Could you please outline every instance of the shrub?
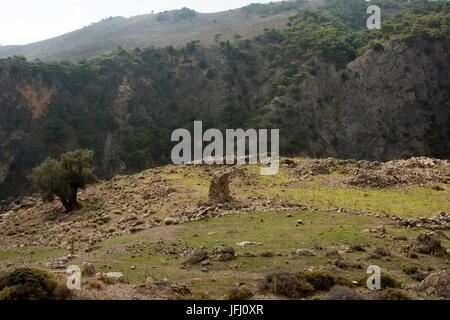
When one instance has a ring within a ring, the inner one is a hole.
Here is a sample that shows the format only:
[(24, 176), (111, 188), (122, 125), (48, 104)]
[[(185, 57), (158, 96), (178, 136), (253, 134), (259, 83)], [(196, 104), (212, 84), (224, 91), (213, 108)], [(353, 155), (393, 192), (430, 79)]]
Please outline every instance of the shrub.
[(291, 273), (284, 271), (278, 271), (276, 272), (269, 273), (264, 281), (260, 286), (260, 291), (265, 292), (270, 292), (277, 295), (285, 296), (291, 298), (303, 298), (308, 296), (315, 292), (314, 288), (311, 284), (307, 282), (304, 273)]
[(44, 201), (53, 201), (55, 195), (57, 196), (65, 208), (66, 212), (70, 212), (81, 207), (77, 200), (77, 194), (78, 190), (83, 188), (88, 185), (93, 183), (97, 180), (91, 171), (90, 165), (93, 155), (93, 151), (87, 150), (78, 150), (61, 155), (60, 161), (48, 158), (38, 167), (33, 169), (33, 176), (34, 184), (41, 194)]
[(379, 52), (384, 51), (384, 48), (382, 44), (378, 41), (372, 41), (369, 43), (369, 47), (375, 51)]
[(406, 267), (402, 270), (406, 273), (405, 274), (411, 275), (412, 274), (416, 274), (418, 272), (418, 268), (415, 266), (411, 267)]
[(163, 11), (165, 12), (161, 12), (157, 14), (156, 19), (156, 20), (160, 22), (165, 21), (169, 19), (169, 15), (167, 11)]
[[(381, 272), (381, 289), (388, 288), (398, 288), (402, 285), (399, 281), (389, 274), (385, 272)], [(365, 274), (360, 281), (358, 281), (362, 286), (366, 286), (367, 280), (370, 276), (369, 274)]]
[(350, 288), (345, 286), (341, 286), (337, 285), (337, 286), (332, 287), (325, 299), (328, 300), (363, 300), (362, 296), (361, 296), (354, 290)]
[(95, 277), (94, 281), (102, 283), (107, 285), (111, 285), (115, 283), (115, 281), (111, 278), (110, 278), (103, 274), (100, 274)]
[(72, 133), (72, 129), (64, 120), (60, 119), (55, 119), (48, 121), (48, 122), (45, 128), (45, 133), (44, 140), (48, 143), (59, 143), (63, 142), (68, 139), (71, 135)]
[(185, 7), (183, 7), (183, 8), (173, 13), (173, 18), (176, 22), (180, 20), (187, 20), (193, 18), (197, 15), (196, 11)]
[(0, 284), (0, 300), (45, 300), (64, 299), (68, 297), (67, 291), (62, 290), (61, 286), (59, 286), (53, 275), (47, 270), (36, 268), (19, 268), (6, 275), (6, 283)]
[(226, 297), (227, 300), (247, 300), (253, 297), (254, 294), (250, 288), (246, 286), (240, 286), (242, 287), (234, 288), (230, 289), (227, 294)]
[(103, 282), (99, 280), (95, 279), (93, 280), (92, 280), (88, 282), (89, 288), (94, 289), (102, 289), (103, 287)]
[(209, 79), (214, 79), (216, 77), (217, 73), (215, 69), (208, 69), (206, 73), (206, 77)]
[(347, 168), (343, 167), (338, 167), (336, 170), (337, 173), (344, 175), (350, 174), (351, 172), (351, 170)]
[(411, 298), (404, 292), (402, 290), (390, 288), (390, 289), (383, 291), (379, 294), (378, 299), (381, 300), (411, 300)]
[(306, 273), (306, 278), (307, 280), (316, 290), (327, 291), (331, 289), (335, 283), (335, 278), (331, 273), (322, 271), (312, 271), (314, 272), (310, 272)]
[(314, 271), (305, 273), (306, 279), (314, 288), (315, 290), (326, 291), (330, 290), (334, 285), (338, 285), (351, 286), (350, 281), (344, 278), (336, 276), (327, 271), (322, 271), (318, 270)]

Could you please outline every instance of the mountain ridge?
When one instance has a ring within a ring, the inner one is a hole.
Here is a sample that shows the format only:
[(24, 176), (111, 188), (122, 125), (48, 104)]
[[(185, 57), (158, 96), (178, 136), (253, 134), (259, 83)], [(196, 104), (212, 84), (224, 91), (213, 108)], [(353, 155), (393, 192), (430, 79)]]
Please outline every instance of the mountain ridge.
[[(323, 1), (315, 0), (305, 4), (301, 1), (292, 9), (265, 15), (244, 12), (242, 8), (214, 13), (196, 13), (195, 17), (175, 21), (170, 19), (158, 21), (158, 15), (165, 13), (139, 15), (130, 18), (118, 17), (112, 17), (104, 19), (99, 22), (57, 37), (25, 45), (4, 46), (0, 47), (0, 58), (16, 55), (23, 55), (29, 60), (39, 59), (43, 61), (58, 61), (67, 59), (75, 61), (113, 52), (119, 45), (130, 50), (136, 47), (146, 47), (152, 45), (157, 47), (176, 46), (181, 46), (194, 39), (199, 39), (205, 46), (214, 44), (213, 38), (216, 33), (222, 33), (225, 40), (232, 40), (235, 33), (240, 34), (245, 39), (261, 33), (266, 26), (281, 28), (285, 27), (287, 18), (296, 12), (299, 7), (314, 8), (319, 6)], [(167, 12), (172, 15), (182, 10), (172, 10)]]

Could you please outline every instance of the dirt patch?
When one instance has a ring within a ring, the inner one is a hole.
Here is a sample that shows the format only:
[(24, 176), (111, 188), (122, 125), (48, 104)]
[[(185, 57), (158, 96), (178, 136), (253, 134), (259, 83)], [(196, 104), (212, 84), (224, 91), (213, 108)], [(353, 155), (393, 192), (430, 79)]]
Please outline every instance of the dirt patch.
[(29, 106), (31, 106), (32, 115), (32, 119), (34, 120), (40, 117), (47, 109), (47, 107), (52, 97), (56, 93), (56, 89), (54, 88), (49, 89), (43, 86), (37, 91), (28, 84), (24, 84), (22, 88), (18, 89), (18, 90), (22, 95), (29, 103)]

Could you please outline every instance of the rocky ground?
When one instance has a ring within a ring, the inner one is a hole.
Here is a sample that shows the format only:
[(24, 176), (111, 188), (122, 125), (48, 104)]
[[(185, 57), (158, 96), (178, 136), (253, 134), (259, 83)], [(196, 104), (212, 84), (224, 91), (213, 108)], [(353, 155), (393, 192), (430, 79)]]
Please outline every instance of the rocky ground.
[[(70, 265), (83, 266), (82, 290), (73, 292), (73, 299), (198, 299), (239, 298), (278, 299), (282, 298), (361, 299), (448, 299), (450, 295), (448, 256), (450, 220), (450, 193), (449, 189), (450, 165), (448, 161), (425, 158), (415, 158), (384, 163), (333, 159), (283, 159), (280, 171), (276, 176), (260, 176), (258, 167), (253, 165), (220, 167), (202, 166), (168, 166), (144, 171), (133, 176), (117, 176), (109, 181), (104, 181), (79, 192), (81, 210), (66, 215), (59, 202), (45, 203), (36, 195), (16, 200), (2, 201), (0, 217), (0, 269), (6, 272), (18, 267), (35, 266), (48, 269), (63, 283), (67, 278), (66, 267)], [(381, 291), (372, 292), (365, 288), (366, 268), (373, 263), (380, 266), (387, 279)], [(280, 289), (273, 290), (273, 276), (278, 277)]]

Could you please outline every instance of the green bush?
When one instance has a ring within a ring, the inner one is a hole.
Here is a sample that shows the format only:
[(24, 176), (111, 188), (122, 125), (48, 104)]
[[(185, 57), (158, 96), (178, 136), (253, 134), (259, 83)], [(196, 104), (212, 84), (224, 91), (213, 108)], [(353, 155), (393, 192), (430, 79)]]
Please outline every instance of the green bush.
[[(387, 273), (382, 271), (381, 274), (381, 289), (390, 288), (397, 288), (401, 287), (401, 283), (396, 279), (394, 277)], [(366, 286), (367, 280), (370, 276), (370, 274), (366, 274), (357, 282), (362, 286)]]
[(67, 298), (68, 292), (58, 288), (58, 283), (50, 272), (46, 270), (37, 268), (19, 268), (6, 274), (6, 287), (3, 281), (0, 285), (0, 300), (50, 300)]
[(61, 143), (67, 140), (72, 134), (72, 129), (64, 120), (60, 119), (54, 119), (48, 121), (46, 126), (45, 129), (45, 133), (44, 140), (48, 143)]
[(90, 165), (93, 155), (93, 151), (87, 150), (76, 150), (76, 151), (63, 154), (59, 161), (53, 159), (47, 158), (44, 163), (38, 167), (33, 169), (33, 182), (45, 201), (53, 201), (55, 195), (58, 197), (67, 212), (80, 208), (81, 206), (77, 201), (77, 194), (78, 190), (83, 188), (88, 185), (96, 182), (96, 178), (91, 171)]
[(324, 291), (329, 291), (333, 286), (337, 285), (350, 286), (352, 285), (350, 281), (344, 278), (336, 276), (327, 271), (322, 271), (319, 270), (305, 273), (306, 279), (313, 286), (315, 290)]
[(405, 267), (403, 270), (405, 273), (409, 275), (417, 273), (418, 269), (416, 266), (412, 266), (414, 267)]
[(265, 4), (253, 3), (242, 8), (241, 7), (241, 11), (247, 14), (272, 15), (286, 11), (292, 10), (298, 8), (302, 5), (308, 1), (304, 0), (296, 0), (294, 1), (290, 1), (272, 2)]
[(332, 287), (325, 299), (328, 300), (364, 300), (362, 296), (360, 295), (354, 290), (350, 288), (349, 287), (336, 285), (337, 286)]
[(242, 287), (234, 288), (230, 289), (227, 294), (226, 297), (227, 300), (247, 300), (253, 297), (254, 294), (250, 288), (246, 286), (240, 286)]
[(309, 296), (314, 293), (315, 289), (311, 284), (306, 281), (306, 276), (302, 273), (291, 273), (284, 271), (278, 271), (267, 274), (265, 281), (260, 284), (260, 291), (265, 292), (269, 292), (278, 295), (285, 296), (291, 298), (303, 298)]
[(314, 288), (314, 289), (322, 291), (327, 291), (331, 289), (331, 287), (333, 287), (335, 283), (335, 278), (332, 274), (328, 272), (318, 271), (312, 271), (314, 272), (310, 272), (306, 273), (306, 279)]
[(183, 8), (173, 13), (173, 19), (176, 21), (183, 20), (187, 20), (195, 17), (197, 14), (195, 11), (185, 7), (183, 7)]
[(401, 290), (397, 289), (390, 288), (386, 290), (381, 292), (378, 297), (379, 300), (411, 300), (413, 299), (406, 294), (406, 293)]
[(208, 69), (206, 73), (206, 77), (209, 79), (214, 79), (216, 77), (217, 73), (218, 72), (214, 69)]
[(168, 12), (166, 11), (162, 12), (161, 12), (156, 15), (156, 20), (160, 22), (168, 20), (169, 18), (170, 17)]

